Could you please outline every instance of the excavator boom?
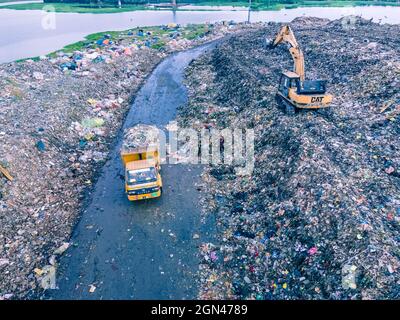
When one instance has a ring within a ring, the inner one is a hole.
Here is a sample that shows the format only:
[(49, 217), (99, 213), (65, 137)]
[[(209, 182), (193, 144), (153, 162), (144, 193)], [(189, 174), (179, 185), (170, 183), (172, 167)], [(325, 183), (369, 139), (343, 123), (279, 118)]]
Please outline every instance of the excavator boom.
[(274, 47), (283, 42), (289, 43), (290, 47), (289, 51), (291, 55), (294, 62), (294, 72), (299, 75), (301, 81), (305, 81), (305, 75), (304, 56), (299, 46), (292, 30), (289, 25), (285, 25), (280, 30), (272, 44), (273, 48)]
[(289, 25), (284, 25), (278, 33), (274, 41), (273, 40), (273, 45), (274, 47), (283, 42), (287, 42), (293, 47), (298, 48), (299, 46), (292, 30)]

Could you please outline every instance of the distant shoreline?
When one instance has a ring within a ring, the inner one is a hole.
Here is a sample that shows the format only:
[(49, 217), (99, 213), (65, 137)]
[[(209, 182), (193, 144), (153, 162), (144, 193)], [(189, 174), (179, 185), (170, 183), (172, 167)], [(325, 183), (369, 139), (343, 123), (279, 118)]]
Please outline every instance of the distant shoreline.
[[(8, 0), (0, 0), (0, 9), (27, 10), (42, 10), (45, 5), (54, 7), (55, 12), (66, 13), (113, 13), (148, 10), (172, 10), (166, 6), (166, 8), (143, 5), (126, 4), (119, 8), (117, 6), (109, 4), (103, 4), (100, 8), (94, 5), (88, 4), (66, 3), (23, 3), (7, 5), (1, 5), (1, 3), (11, 2)], [(337, 0), (324, 2), (312, 0), (301, 1), (297, 4), (277, 4), (253, 3), (251, 9), (254, 11), (276, 11), (284, 9), (291, 9), (303, 7), (343, 7), (366, 6), (400, 6), (400, 2), (388, 2), (380, 1), (376, 2), (366, 1), (341, 1)], [(191, 4), (185, 4), (175, 10), (180, 11), (224, 11), (247, 10), (248, 6), (248, 2), (230, 2), (232, 1), (220, 2), (205, 1), (199, 3)], [(190, 8), (185, 8), (186, 5)]]

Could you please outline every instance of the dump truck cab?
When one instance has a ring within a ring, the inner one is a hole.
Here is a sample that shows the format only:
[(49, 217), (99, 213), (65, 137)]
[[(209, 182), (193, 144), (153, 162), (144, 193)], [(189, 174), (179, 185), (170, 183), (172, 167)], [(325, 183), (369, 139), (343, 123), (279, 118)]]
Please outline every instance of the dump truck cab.
[(124, 164), (125, 172), (125, 191), (129, 200), (133, 201), (157, 197), (161, 196), (162, 190), (162, 181), (160, 173), (161, 168), (160, 163), (160, 159), (158, 147), (154, 146), (153, 147), (137, 148), (121, 152), (121, 157)]
[(332, 100), (332, 95), (326, 94), (326, 80), (307, 80), (301, 81), (300, 77), (297, 73), (290, 71), (282, 72), (278, 88), (278, 94), (282, 99), (282, 101), (288, 112), (294, 112), (290, 106), (305, 109), (316, 109), (328, 107)]

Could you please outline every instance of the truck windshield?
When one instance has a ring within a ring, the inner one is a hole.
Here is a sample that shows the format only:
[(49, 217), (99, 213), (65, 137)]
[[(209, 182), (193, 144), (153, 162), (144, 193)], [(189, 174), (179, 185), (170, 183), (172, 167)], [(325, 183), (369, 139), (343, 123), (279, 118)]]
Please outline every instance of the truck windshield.
[(132, 170), (127, 171), (127, 184), (132, 185), (144, 183), (153, 182), (157, 181), (156, 171), (155, 168), (144, 168), (146, 169)]

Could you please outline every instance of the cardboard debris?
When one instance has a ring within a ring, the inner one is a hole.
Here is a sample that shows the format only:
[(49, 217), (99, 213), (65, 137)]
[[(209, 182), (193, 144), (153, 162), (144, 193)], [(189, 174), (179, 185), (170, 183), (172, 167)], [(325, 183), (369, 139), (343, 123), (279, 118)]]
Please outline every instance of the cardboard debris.
[(0, 173), (2, 173), (9, 181), (13, 181), (13, 178), (8, 171), (9, 170), (7, 170), (3, 167), (0, 165)]

